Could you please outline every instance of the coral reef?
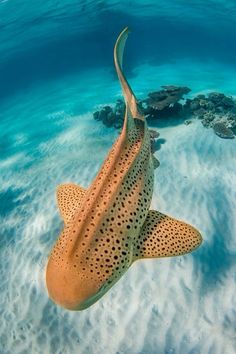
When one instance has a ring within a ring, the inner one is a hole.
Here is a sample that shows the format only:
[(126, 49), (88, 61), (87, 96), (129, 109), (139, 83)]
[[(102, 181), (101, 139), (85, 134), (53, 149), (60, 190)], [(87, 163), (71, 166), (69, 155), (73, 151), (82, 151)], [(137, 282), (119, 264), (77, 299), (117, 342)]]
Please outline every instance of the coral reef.
[(230, 139), (234, 138), (234, 134), (232, 130), (231, 129), (226, 127), (224, 123), (218, 122), (213, 125), (213, 129), (216, 134), (220, 137), (223, 138), (228, 138)]
[(188, 87), (180, 87), (174, 86), (168, 85), (170, 86), (162, 86), (162, 90), (149, 93), (147, 98), (139, 102), (141, 110), (142, 110), (148, 120), (152, 120), (156, 119), (161, 118), (175, 117), (183, 114), (183, 105), (179, 103), (179, 100), (183, 99), (183, 96), (191, 91)]
[[(147, 120), (154, 120), (175, 117), (183, 118), (186, 125), (191, 123), (191, 118), (195, 118), (200, 119), (203, 125), (208, 128), (212, 128), (216, 135), (222, 138), (233, 138), (236, 134), (236, 102), (233, 98), (222, 93), (212, 92), (207, 95), (200, 94), (191, 99), (187, 98), (183, 104), (179, 102), (185, 94), (188, 94), (191, 90), (187, 87), (170, 86), (162, 86), (162, 90), (149, 93), (147, 98), (139, 101), (138, 104), (141, 111), (145, 116)], [(114, 126), (116, 128), (122, 128), (125, 110), (125, 105), (122, 100), (118, 100), (113, 108), (109, 106), (104, 106), (100, 111), (96, 111), (93, 115), (95, 119), (101, 121), (108, 127)]]
[(158, 138), (160, 134), (156, 131), (152, 129), (149, 129), (150, 136), (151, 140), (154, 139)]
[(183, 95), (188, 93), (192, 90), (186, 87), (179, 87), (171, 85), (167, 86), (161, 86), (163, 89), (159, 91), (149, 93), (147, 99), (142, 102), (144, 102), (150, 107), (158, 110), (162, 110), (167, 107), (174, 106), (179, 100), (183, 99)]
[(124, 117), (125, 111), (125, 102), (119, 99), (116, 103), (114, 108), (113, 108), (109, 106), (105, 106), (99, 111), (94, 112), (93, 115), (94, 119), (98, 121), (101, 121), (108, 127), (114, 126), (116, 128), (121, 128), (123, 124)]
[(110, 106), (105, 106), (99, 111), (95, 111), (93, 115), (95, 120), (101, 121), (107, 126), (113, 126), (116, 120), (116, 118), (115, 114)]
[[(177, 102), (182, 99), (184, 94), (190, 92), (190, 89), (186, 87), (168, 86), (162, 86), (163, 90), (154, 92), (148, 94), (148, 98), (138, 102), (139, 108), (146, 117), (147, 120), (152, 120), (160, 118), (176, 117), (178, 115), (183, 113), (183, 105)], [(123, 100), (118, 99), (114, 107), (109, 106), (105, 106), (100, 110), (93, 113), (94, 119), (102, 122), (109, 127), (113, 126), (116, 128), (121, 128), (123, 124), (124, 115), (125, 111), (125, 105)]]
[(227, 96), (222, 93), (213, 92), (208, 94), (208, 96), (202, 95), (198, 95), (192, 99), (187, 99), (182, 109), (190, 115), (190, 116), (194, 116), (200, 119), (203, 125), (208, 128), (208, 127), (212, 128), (217, 135), (222, 138), (234, 138), (236, 131), (236, 101), (231, 97)]

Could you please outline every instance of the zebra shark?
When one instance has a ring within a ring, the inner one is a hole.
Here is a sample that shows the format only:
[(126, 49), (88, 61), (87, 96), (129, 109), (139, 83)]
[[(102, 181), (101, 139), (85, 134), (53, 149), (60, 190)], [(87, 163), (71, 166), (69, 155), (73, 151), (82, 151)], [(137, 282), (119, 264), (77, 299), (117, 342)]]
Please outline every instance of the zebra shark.
[(87, 190), (80, 186), (71, 183), (59, 185), (57, 189), (57, 199), (60, 212), (64, 222), (64, 227), (52, 251), (48, 261), (46, 272), (46, 282), (49, 295), (54, 302), (69, 310), (82, 310), (87, 308), (97, 301), (116, 283), (135, 261), (140, 259), (178, 256), (193, 251), (201, 244), (202, 238), (199, 232), (192, 226), (163, 214), (150, 208), (153, 191), (154, 169), (157, 165), (151, 149), (150, 135), (144, 115), (140, 111), (136, 98), (122, 70), (122, 63), (124, 48), (129, 31), (126, 27), (118, 37), (114, 49), (114, 63), (122, 89), (126, 105), (126, 109), (122, 131), (112, 147), (93, 182)]

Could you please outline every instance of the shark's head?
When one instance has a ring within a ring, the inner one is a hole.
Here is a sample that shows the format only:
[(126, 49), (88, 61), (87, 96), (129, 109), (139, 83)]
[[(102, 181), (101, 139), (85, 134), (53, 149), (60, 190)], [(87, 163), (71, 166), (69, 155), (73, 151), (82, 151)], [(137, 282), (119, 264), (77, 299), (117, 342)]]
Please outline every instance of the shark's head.
[[(55, 246), (52, 253), (47, 266), (46, 279), (48, 291), (51, 298), (57, 303), (63, 307), (72, 310), (81, 310), (90, 306), (103, 296), (120, 278), (131, 265), (133, 260), (131, 251), (132, 247), (131, 243), (123, 237), (123, 241), (120, 233), (111, 235), (111, 229), (106, 233), (106, 227), (104, 226), (104, 234), (102, 228), (96, 232), (89, 231), (89, 223), (85, 219), (80, 221), (80, 225), (76, 225), (76, 222), (72, 225), (64, 229), (59, 241)], [(74, 228), (78, 236), (79, 242), (71, 242)], [(69, 241), (67, 247), (60, 246), (67, 241)], [(105, 224), (106, 219), (102, 218), (102, 223)], [(86, 235), (83, 231), (85, 225)], [(72, 248), (69, 246), (73, 244)]]
[[(47, 284), (48, 292), (53, 301), (61, 306), (67, 309), (72, 310), (82, 310), (90, 306), (94, 303), (101, 297), (104, 295), (104, 290), (100, 288), (96, 277), (90, 277), (89, 279), (81, 277), (78, 277), (78, 273), (73, 271), (73, 266), (68, 269), (64, 269), (59, 272), (55, 272), (55, 268), (50, 266), (50, 262), (48, 265), (46, 278)], [(83, 272), (81, 268), (81, 275)], [(79, 268), (77, 272), (80, 272)]]

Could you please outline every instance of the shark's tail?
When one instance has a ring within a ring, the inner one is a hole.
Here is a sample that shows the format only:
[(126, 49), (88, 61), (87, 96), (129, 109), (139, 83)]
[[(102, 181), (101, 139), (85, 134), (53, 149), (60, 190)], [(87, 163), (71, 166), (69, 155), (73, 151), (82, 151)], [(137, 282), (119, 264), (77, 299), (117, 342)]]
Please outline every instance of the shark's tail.
[(129, 31), (128, 27), (126, 27), (120, 34), (116, 42), (114, 49), (114, 58), (115, 66), (121, 85), (126, 103), (126, 108), (130, 111), (131, 115), (133, 118), (137, 118), (141, 120), (144, 120), (144, 116), (140, 113), (139, 108), (138, 110), (137, 100), (125, 76), (124, 76), (122, 68), (123, 56), (124, 49), (127, 37), (128, 37)]

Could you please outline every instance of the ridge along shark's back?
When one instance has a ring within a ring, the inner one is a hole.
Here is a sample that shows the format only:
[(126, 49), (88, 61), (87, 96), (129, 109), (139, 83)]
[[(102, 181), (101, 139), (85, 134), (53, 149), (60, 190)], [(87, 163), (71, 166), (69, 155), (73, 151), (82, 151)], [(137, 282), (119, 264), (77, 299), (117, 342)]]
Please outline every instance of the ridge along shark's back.
[(49, 295), (57, 303), (66, 308), (73, 310), (81, 310), (91, 305), (106, 293), (124, 273), (136, 259), (151, 257), (157, 257), (179, 255), (190, 251), (198, 246), (201, 241), (201, 236), (193, 227), (168, 217), (156, 211), (149, 211), (153, 190), (154, 165), (151, 150), (149, 134), (144, 116), (139, 112), (136, 99), (122, 71), (122, 61), (124, 48), (128, 32), (128, 27), (120, 35), (117, 40), (114, 51), (115, 66), (122, 88), (126, 104), (126, 110), (123, 128), (121, 134), (113, 145), (98, 174), (90, 187), (86, 190), (80, 186), (69, 183), (58, 187), (57, 194), (59, 209), (64, 220), (65, 226), (51, 254), (47, 267), (46, 279)]

